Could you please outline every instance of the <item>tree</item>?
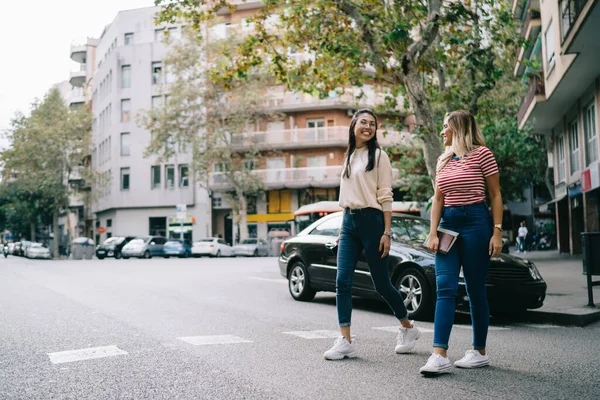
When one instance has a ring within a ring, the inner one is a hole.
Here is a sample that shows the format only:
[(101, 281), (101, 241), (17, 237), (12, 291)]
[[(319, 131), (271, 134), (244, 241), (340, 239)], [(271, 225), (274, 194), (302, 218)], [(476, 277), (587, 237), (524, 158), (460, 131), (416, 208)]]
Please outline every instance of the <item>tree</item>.
[[(247, 216), (249, 198), (258, 195), (264, 188), (262, 180), (253, 170), (261, 164), (263, 157), (252, 138), (246, 135), (249, 129), (254, 131), (265, 121), (279, 117), (267, 108), (267, 99), (262, 90), (267, 83), (268, 77), (258, 69), (246, 71), (248, 79), (237, 79), (231, 82), (227, 91), (209, 79), (207, 63), (219, 65), (236, 49), (235, 42), (219, 40), (207, 44), (205, 40), (193, 33), (187, 33), (181, 41), (170, 43), (171, 47), (164, 61), (167, 69), (175, 80), (163, 90), (168, 91), (168, 98), (163, 107), (143, 111), (138, 116), (137, 123), (151, 132), (151, 140), (146, 149), (146, 156), (155, 155), (161, 161), (169, 160), (179, 152), (188, 151), (192, 154), (191, 172), (196, 183), (211, 193), (211, 175), (213, 184), (219, 184), (223, 189), (223, 196), (232, 207), (234, 223), (239, 225), (241, 241), (248, 237)], [(220, 169), (214, 171), (215, 166)]]
[[(440, 0), (391, 2), (375, 0), (352, 1), (346, 0), (269, 0), (249, 21), (254, 27), (254, 32), (248, 35), (228, 62), (214, 67), (213, 78), (227, 86), (258, 65), (267, 65), (271, 73), (291, 90), (326, 95), (333, 90), (341, 91), (349, 87), (360, 87), (368, 81), (390, 88), (383, 109), (384, 113), (398, 112), (397, 95), (402, 93), (416, 117), (418, 128), (415, 133), (421, 140), (426, 168), (431, 179), (435, 179), (435, 168), (441, 148), (436, 121), (447, 109), (467, 107), (476, 114), (480, 98), (493, 87), (502, 72), (497, 65), (498, 59), (513, 53), (517, 37), (508, 1), (482, 0), (444, 3)], [(238, 2), (223, 0), (215, 1), (155, 0), (155, 4), (163, 6), (158, 18), (160, 22), (171, 22), (184, 17), (196, 31), (206, 21), (213, 21), (223, 8), (235, 9)], [(288, 48), (303, 49), (312, 56), (301, 62), (294, 62), (288, 55)], [(372, 66), (376, 72), (370, 72), (366, 66)]]
[(36, 194), (45, 208), (51, 212), (54, 232), (54, 256), (58, 257), (59, 233), (58, 220), (60, 213), (68, 207), (71, 190), (68, 184), (69, 176), (82, 161), (85, 154), (89, 151), (91, 123), (92, 119), (91, 112), (85, 107), (73, 109), (66, 106), (57, 88), (53, 88), (47, 93), (42, 101), (37, 100), (32, 104), (30, 116), (17, 115), (13, 120), (6, 134), (11, 146), (1, 154), (0, 158), (4, 166), (4, 174), (18, 183), (21, 191)]

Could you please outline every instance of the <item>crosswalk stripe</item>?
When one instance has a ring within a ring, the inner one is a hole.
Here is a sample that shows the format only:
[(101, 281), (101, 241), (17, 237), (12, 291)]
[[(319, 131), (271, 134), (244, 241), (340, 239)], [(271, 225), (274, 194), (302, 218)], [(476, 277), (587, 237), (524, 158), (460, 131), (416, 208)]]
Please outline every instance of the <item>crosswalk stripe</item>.
[(299, 331), (281, 332), (284, 334), (290, 335), (297, 336), (304, 339), (319, 339), (336, 338), (340, 336), (339, 332), (328, 330), (316, 330), (312, 331)]
[(73, 350), (64, 351), (49, 353), (47, 353), (51, 362), (55, 364), (101, 358), (128, 354), (127, 352), (120, 349), (115, 345), (106, 346)]
[[(396, 325), (394, 326), (373, 327), (372, 328), (372, 329), (390, 332), (396, 333), (399, 331), (399, 327), (400, 326)], [(435, 332), (431, 329), (425, 328), (419, 326), (419, 327), (416, 328), (422, 333), (431, 333)]]
[(201, 345), (209, 345), (226, 344), (249, 343), (253, 343), (253, 341), (249, 340), (233, 335), (214, 335), (210, 336), (198, 336), (178, 337), (177, 339), (188, 343), (196, 346)]

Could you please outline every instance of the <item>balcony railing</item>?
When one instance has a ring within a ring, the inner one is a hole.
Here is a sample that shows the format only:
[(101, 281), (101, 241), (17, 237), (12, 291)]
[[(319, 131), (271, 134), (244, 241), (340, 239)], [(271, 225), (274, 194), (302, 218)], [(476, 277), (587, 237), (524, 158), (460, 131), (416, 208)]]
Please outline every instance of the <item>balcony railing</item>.
[(541, 14), (540, 14), (539, 10), (535, 10), (531, 9), (527, 11), (527, 12), (521, 28), (521, 32), (520, 36), (523, 38), (528, 39), (526, 36), (529, 26), (533, 20), (536, 20), (541, 18)]
[(560, 3), (560, 7), (562, 30), (562, 42), (566, 39), (577, 20), (587, 1), (588, 0), (562, 0)]
[[(338, 166), (312, 167), (295, 168), (269, 169), (254, 170), (253, 172), (263, 183), (266, 190), (283, 188), (296, 189), (311, 187), (326, 188), (339, 186), (342, 172), (342, 165)], [(228, 179), (227, 173), (211, 173), (209, 176), (209, 187), (213, 190), (229, 190), (230, 186)], [(399, 175), (399, 170), (393, 169), (393, 180), (397, 182)]]
[[(278, 130), (248, 133), (233, 135), (231, 145), (234, 150), (239, 150), (251, 148), (255, 148), (259, 150), (279, 150), (303, 148), (328, 147), (345, 147), (348, 142), (348, 138), (349, 126), (334, 126), (328, 127)], [(378, 136), (378, 140), (381, 146), (391, 146), (407, 140), (410, 134), (404, 132), (386, 131), (385, 136), (382, 129)]]
[(527, 91), (519, 108), (517, 116), (519, 126), (520, 126), (527, 112), (530, 107), (536, 96), (541, 95), (545, 96), (545, 90), (544, 81), (543, 77), (535, 76), (530, 79), (530, 83)]

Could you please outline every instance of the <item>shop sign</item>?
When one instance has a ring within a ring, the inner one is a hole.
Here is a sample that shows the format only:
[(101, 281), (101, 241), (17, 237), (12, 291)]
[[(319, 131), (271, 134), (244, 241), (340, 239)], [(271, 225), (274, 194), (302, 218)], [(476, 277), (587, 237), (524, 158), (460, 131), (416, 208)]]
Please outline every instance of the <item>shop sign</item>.
[(582, 192), (587, 192), (595, 189), (600, 187), (600, 176), (599, 165), (598, 160), (590, 165), (590, 167), (582, 172), (581, 179)]
[(577, 183), (568, 187), (568, 194), (569, 198), (573, 198), (582, 194), (582, 188), (581, 183)]

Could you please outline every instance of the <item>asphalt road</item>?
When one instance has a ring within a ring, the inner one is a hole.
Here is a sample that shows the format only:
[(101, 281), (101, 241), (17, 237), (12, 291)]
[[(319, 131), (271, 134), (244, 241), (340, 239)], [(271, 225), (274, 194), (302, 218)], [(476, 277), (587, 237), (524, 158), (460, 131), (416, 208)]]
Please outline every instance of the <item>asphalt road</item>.
[[(383, 303), (355, 299), (353, 327), (360, 358), (335, 362), (323, 360), (323, 352), (332, 345), (337, 329), (334, 294), (320, 294), (310, 303), (296, 302), (290, 297), (285, 280), (279, 276), (276, 258), (234, 259), (189, 259), (37, 261), (11, 257), (0, 260), (0, 399), (404, 399), (584, 399), (600, 397), (598, 354), (600, 349), (600, 323), (582, 328), (517, 324), (504, 321), (491, 327), (488, 344), (492, 366), (477, 370), (453, 370), (451, 374), (433, 378), (423, 378), (418, 371), (430, 354), (432, 322), (417, 322), (423, 333), (413, 354), (397, 355), (394, 351), (397, 322)], [(450, 360), (459, 359), (470, 344), (471, 333), (467, 318), (459, 317), (451, 338)]]

